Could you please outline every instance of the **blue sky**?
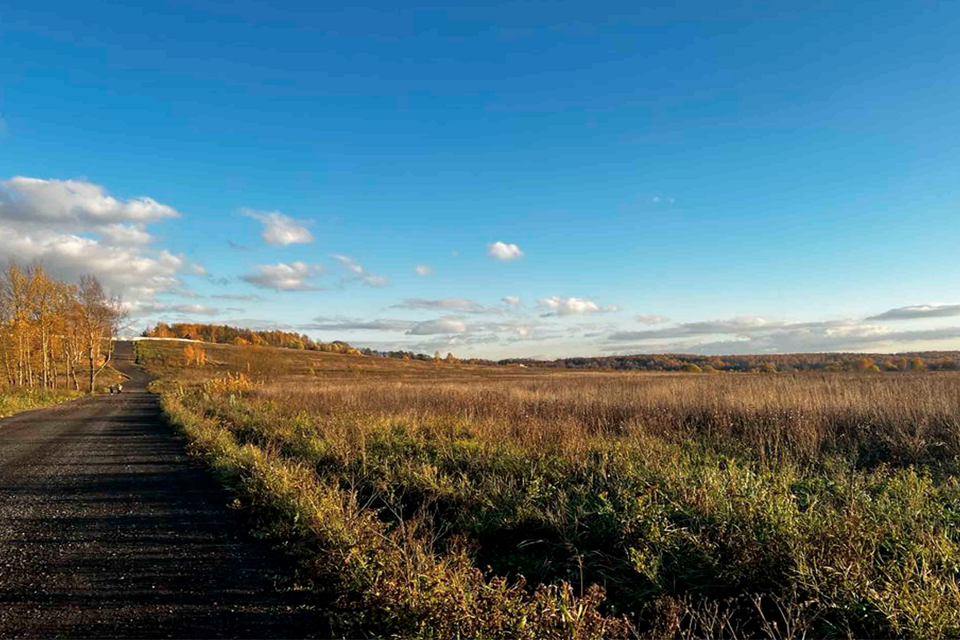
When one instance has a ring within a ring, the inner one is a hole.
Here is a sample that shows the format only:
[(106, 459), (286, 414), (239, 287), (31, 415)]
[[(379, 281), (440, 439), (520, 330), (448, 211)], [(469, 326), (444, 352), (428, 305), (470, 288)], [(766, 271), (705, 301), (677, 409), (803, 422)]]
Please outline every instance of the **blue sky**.
[(487, 357), (588, 355), (683, 350), (717, 353), (784, 351), (945, 349), (960, 347), (959, 236), (960, 6), (952, 3), (569, 3), (551, 1), (465, 4), (171, 3), (13, 3), (0, 12), (0, 259), (38, 260), (66, 279), (91, 271), (124, 296), (139, 328), (159, 319), (289, 327), (325, 340)]

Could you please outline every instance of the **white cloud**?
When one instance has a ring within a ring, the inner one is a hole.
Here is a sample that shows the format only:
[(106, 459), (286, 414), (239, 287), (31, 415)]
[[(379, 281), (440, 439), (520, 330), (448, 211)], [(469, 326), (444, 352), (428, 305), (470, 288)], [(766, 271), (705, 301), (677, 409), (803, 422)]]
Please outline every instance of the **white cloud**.
[(595, 302), (591, 300), (582, 298), (553, 296), (538, 299), (538, 307), (548, 312), (543, 316), (559, 316), (578, 315), (602, 312), (614, 312), (620, 309), (615, 305), (610, 305), (602, 308)]
[(519, 306), (521, 303), (521, 298), (517, 296), (508, 296), (501, 297), (501, 301), (506, 304), (512, 306)]
[(288, 246), (294, 244), (303, 244), (313, 242), (315, 236), (305, 227), (310, 221), (297, 220), (278, 211), (261, 211), (245, 208), (241, 210), (241, 214), (262, 223), (264, 227), (262, 238), (269, 244), (273, 245)]
[(212, 298), (235, 301), (259, 301), (263, 299), (259, 296), (250, 294), (217, 294), (209, 296)]
[(406, 332), (407, 335), (426, 335), (449, 334), (458, 334), (467, 332), (467, 327), (462, 319), (454, 317), (447, 317), (418, 323)]
[(387, 278), (383, 276), (374, 274), (368, 271), (351, 257), (343, 254), (331, 254), (331, 257), (335, 259), (343, 268), (356, 275), (349, 280), (357, 280), (371, 287), (380, 288), (387, 286), (388, 282)]
[(178, 277), (184, 273), (196, 273), (196, 265), (185, 256), (147, 247), (153, 238), (147, 230), (149, 224), (163, 220), (180, 218), (180, 214), (173, 208), (148, 197), (120, 200), (110, 195), (104, 187), (82, 180), (48, 180), (18, 176), (0, 183), (0, 261), (12, 258), (25, 263), (38, 260), (56, 278), (75, 282), (83, 273), (97, 276), (111, 293), (121, 295), (130, 302), (150, 300), (158, 293), (173, 292), (184, 288)]
[(476, 325), (471, 325), (471, 330), (485, 331), (502, 336), (509, 342), (541, 340), (545, 340), (562, 337), (563, 333), (556, 330), (550, 325), (537, 320), (521, 320), (517, 321), (493, 322)]
[(151, 235), (140, 225), (130, 225), (115, 223), (101, 228), (99, 231), (105, 238), (117, 244), (149, 244), (153, 239)]
[(259, 331), (262, 330), (277, 330), (288, 331), (296, 329), (291, 325), (273, 320), (254, 318), (231, 318), (222, 320), (222, 323), (229, 326), (241, 327)]
[(428, 276), (433, 275), (434, 271), (432, 266), (426, 265), (416, 265), (415, 272), (420, 276)]
[(64, 224), (69, 224), (76, 229), (92, 229), (122, 222), (133, 222), (143, 224), (181, 216), (174, 208), (160, 203), (148, 197), (139, 197), (121, 201), (108, 194), (103, 187), (83, 180), (49, 180), (17, 176), (2, 183), (4, 188), (0, 195), (0, 219), (42, 226), (56, 226), (62, 229)]
[[(610, 336), (610, 340), (640, 340), (684, 337), (689, 336), (728, 334), (733, 335), (743, 335), (760, 331), (768, 331), (787, 326), (783, 323), (767, 320), (761, 317), (751, 316), (742, 316), (731, 319), (723, 320), (700, 321), (680, 324), (675, 327), (637, 331), (619, 331)], [(798, 324), (797, 327), (808, 326)]]
[(299, 261), (289, 263), (278, 263), (274, 265), (257, 265), (255, 273), (241, 275), (241, 280), (258, 287), (280, 291), (318, 291), (323, 289), (310, 283), (324, 273), (324, 268), (320, 265), (310, 265)]
[(636, 316), (635, 315), (635, 320), (639, 323), (647, 325), (651, 325), (662, 324), (670, 321), (670, 318), (662, 315), (652, 314), (641, 314)]
[(932, 304), (912, 305), (891, 309), (880, 314), (868, 317), (867, 320), (900, 320), (949, 317), (960, 316), (960, 303), (930, 303)]
[(418, 324), (416, 321), (389, 319), (383, 319), (365, 320), (356, 318), (340, 317), (319, 317), (314, 319), (313, 323), (302, 325), (299, 330), (332, 331), (375, 331), (394, 332), (410, 330)]
[(484, 305), (471, 299), (459, 298), (431, 299), (413, 298), (406, 298), (391, 308), (412, 309), (421, 309), (437, 311), (453, 311), (463, 313), (480, 314), (487, 313), (498, 314), (503, 313), (503, 309)]
[(131, 299), (147, 299), (159, 292), (173, 290), (180, 286), (178, 275), (185, 268), (186, 258), (165, 251), (145, 252), (138, 248), (106, 245), (97, 240), (70, 234), (39, 230), (31, 233), (23, 233), (0, 225), (0, 261), (13, 258), (25, 263), (38, 261), (56, 278), (75, 282), (83, 273), (97, 276), (108, 290)]
[(214, 316), (219, 315), (220, 311), (219, 309), (203, 304), (178, 304), (143, 302), (135, 302), (127, 305), (128, 310), (132, 316), (139, 317), (158, 314), (159, 313), (177, 313), (189, 315), (197, 315)]
[(492, 258), (503, 261), (508, 261), (518, 259), (523, 257), (524, 253), (517, 244), (508, 244), (501, 241), (497, 241), (487, 244), (487, 255)]
[(692, 322), (662, 329), (638, 331), (615, 331), (606, 338), (609, 343), (620, 343), (604, 347), (605, 351), (620, 353), (686, 351), (701, 353), (774, 353), (877, 350), (884, 351), (900, 348), (911, 343), (960, 339), (960, 327), (899, 331), (883, 325), (866, 323), (848, 319), (807, 322), (787, 322), (752, 316), (742, 316), (733, 319)]

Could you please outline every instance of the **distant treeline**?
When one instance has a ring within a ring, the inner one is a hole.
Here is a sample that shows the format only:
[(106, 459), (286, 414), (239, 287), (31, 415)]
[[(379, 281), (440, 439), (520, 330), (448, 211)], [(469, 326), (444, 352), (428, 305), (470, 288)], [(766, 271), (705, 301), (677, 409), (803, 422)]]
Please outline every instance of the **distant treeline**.
[(187, 323), (167, 324), (158, 322), (155, 327), (142, 331), (142, 337), (191, 339), (204, 342), (242, 346), (267, 346), (336, 353), (359, 354), (359, 350), (342, 341), (335, 341), (328, 343), (315, 341), (305, 334), (275, 330), (267, 330), (259, 331), (222, 325)]
[(617, 356), (563, 358), (550, 361), (530, 359), (507, 359), (496, 361), (477, 358), (459, 359), (449, 353), (444, 357), (438, 352), (432, 356), (410, 351), (383, 351), (366, 348), (359, 349), (343, 341), (319, 342), (304, 334), (275, 330), (258, 331), (222, 325), (187, 323), (170, 324), (158, 323), (154, 328), (143, 331), (143, 337), (182, 338), (214, 343), (238, 345), (257, 345), (408, 360), (457, 362), (457, 363), (568, 369), (712, 372), (716, 371), (739, 372), (844, 371), (863, 371), (960, 370), (960, 351), (934, 351), (897, 354), (816, 353), (712, 356), (685, 354), (645, 354)]
[(525, 359), (510, 359), (498, 361), (502, 365), (524, 365), (529, 367), (663, 371), (683, 371), (780, 372), (803, 371), (883, 371), (940, 370), (960, 370), (960, 353), (953, 350), (896, 354), (828, 353), (709, 356), (682, 354), (662, 354), (568, 358), (549, 361)]

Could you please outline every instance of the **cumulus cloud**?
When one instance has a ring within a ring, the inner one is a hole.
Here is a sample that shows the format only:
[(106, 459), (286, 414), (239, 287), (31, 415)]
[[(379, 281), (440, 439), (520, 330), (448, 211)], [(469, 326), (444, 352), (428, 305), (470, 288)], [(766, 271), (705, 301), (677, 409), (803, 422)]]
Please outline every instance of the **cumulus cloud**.
[(524, 253), (517, 244), (507, 243), (501, 241), (498, 241), (487, 244), (487, 255), (497, 260), (506, 261), (515, 260), (523, 257)]
[(135, 225), (128, 225), (116, 223), (102, 227), (99, 231), (104, 238), (117, 244), (149, 244), (153, 239), (151, 235), (141, 226)]
[(507, 295), (509, 296), (505, 296), (500, 300), (505, 304), (512, 306), (518, 306), (522, 303), (520, 297), (516, 296), (511, 296)]
[(446, 317), (428, 321), (420, 322), (416, 324), (405, 333), (408, 335), (425, 335), (448, 334), (459, 334), (466, 333), (467, 329), (466, 325), (462, 319), (454, 317)]
[(54, 277), (75, 282), (81, 274), (92, 274), (100, 278), (108, 290), (133, 299), (150, 298), (158, 292), (173, 290), (181, 286), (178, 276), (187, 266), (186, 258), (164, 250), (146, 253), (137, 248), (107, 245), (97, 240), (74, 235), (40, 231), (25, 234), (0, 225), (0, 261), (14, 258), (23, 262), (41, 262)]
[(950, 317), (960, 316), (960, 303), (934, 303), (932, 304), (907, 306), (891, 309), (880, 314), (868, 317), (867, 320), (901, 320)]
[(634, 317), (639, 324), (652, 325), (661, 324), (669, 322), (670, 318), (661, 315), (651, 314), (641, 314)]
[(261, 211), (245, 208), (241, 210), (241, 214), (262, 223), (264, 228), (262, 235), (263, 240), (271, 245), (288, 246), (294, 244), (301, 244), (313, 242), (315, 236), (305, 227), (310, 221), (297, 220), (278, 211)]
[(434, 271), (432, 267), (428, 265), (416, 265), (415, 270), (416, 274), (420, 276), (428, 276), (432, 275)]
[(492, 313), (496, 314), (504, 312), (501, 308), (484, 305), (471, 299), (459, 298), (431, 299), (415, 298), (408, 298), (391, 307), (401, 309), (443, 311), (451, 311), (474, 314)]
[(619, 311), (619, 307), (615, 305), (610, 305), (603, 307), (591, 300), (582, 298), (570, 297), (553, 296), (538, 299), (538, 307), (542, 310), (547, 311), (541, 317), (577, 315), (602, 312), (614, 312)]
[(335, 259), (343, 268), (355, 275), (347, 280), (359, 281), (368, 286), (379, 288), (387, 286), (388, 282), (386, 277), (371, 273), (350, 256), (339, 254), (331, 254), (331, 257)]
[(130, 302), (152, 299), (158, 293), (175, 291), (184, 288), (178, 277), (183, 274), (196, 274), (197, 265), (184, 256), (147, 247), (153, 239), (146, 228), (149, 224), (181, 216), (174, 208), (146, 196), (122, 200), (110, 195), (104, 187), (84, 180), (41, 179), (18, 176), (0, 183), (0, 260), (14, 258), (22, 262), (40, 261), (54, 277), (74, 282), (82, 274), (96, 275), (110, 292), (124, 296)]
[(119, 200), (108, 194), (103, 187), (83, 180), (68, 180), (42, 179), (17, 176), (2, 183), (4, 188), (0, 193), (0, 219), (34, 224), (38, 226), (55, 226), (62, 229), (67, 222), (75, 228), (91, 229), (124, 222), (133, 222), (143, 224), (181, 216), (175, 209), (148, 197), (131, 198), (125, 201)]
[(242, 280), (257, 287), (279, 291), (319, 291), (323, 288), (310, 283), (325, 272), (322, 265), (312, 265), (298, 261), (290, 263), (281, 262), (274, 265), (256, 265), (256, 272), (242, 275)]

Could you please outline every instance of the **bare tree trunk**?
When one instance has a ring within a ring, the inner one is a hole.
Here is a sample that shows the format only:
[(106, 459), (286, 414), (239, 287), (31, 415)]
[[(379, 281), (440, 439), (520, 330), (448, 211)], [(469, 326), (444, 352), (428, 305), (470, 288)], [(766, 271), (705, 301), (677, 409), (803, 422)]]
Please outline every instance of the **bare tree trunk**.
[(29, 341), (27, 342), (26, 355), (27, 379), (28, 386), (31, 388), (34, 386), (34, 378), (32, 366), (32, 354)]
[(96, 373), (96, 356), (94, 346), (94, 339), (92, 335), (90, 338), (90, 343), (88, 347), (89, 379), (89, 389), (92, 394), (94, 392), (94, 388)]
[(24, 348), (22, 332), (18, 329), (18, 346), (17, 369), (17, 385), (22, 387), (24, 376)]

